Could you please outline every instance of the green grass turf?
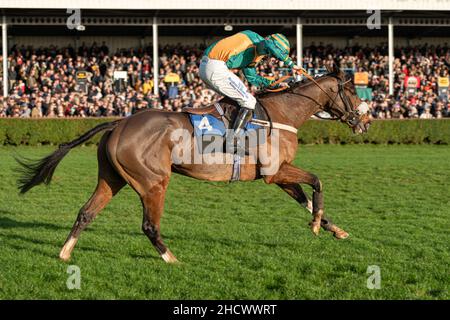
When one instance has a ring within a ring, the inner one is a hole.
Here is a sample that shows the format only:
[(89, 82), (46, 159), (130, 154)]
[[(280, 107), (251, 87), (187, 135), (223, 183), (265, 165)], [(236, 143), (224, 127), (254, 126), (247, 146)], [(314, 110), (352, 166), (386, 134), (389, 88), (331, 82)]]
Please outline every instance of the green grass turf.
[[(199, 181), (177, 175), (172, 175), (162, 225), (162, 233), (167, 245), (182, 263), (178, 265), (166, 265), (141, 231), (142, 212), (138, 196), (128, 187), (122, 190), (81, 236), (69, 263), (60, 262), (58, 254), (79, 209), (88, 198), (96, 185), (96, 159), (94, 147), (82, 147), (71, 151), (58, 168), (51, 187), (36, 187), (24, 196), (19, 196), (16, 189), (13, 154), (19, 153), (28, 157), (44, 156), (55, 148), (37, 147), (0, 148), (0, 299), (7, 299), (261, 299), (449, 299), (450, 150), (448, 146), (421, 146), (323, 145), (301, 147), (294, 163), (316, 174), (323, 180), (325, 195), (325, 211), (336, 223), (350, 233), (350, 239), (338, 241), (324, 231), (315, 238), (307, 226), (311, 215), (274, 185), (266, 185), (261, 181), (231, 184)], [(81, 290), (71, 290), (66, 288), (67, 267), (72, 264), (79, 266), (81, 271)], [(369, 290), (366, 285), (368, 265), (378, 265), (381, 270), (381, 289)]]

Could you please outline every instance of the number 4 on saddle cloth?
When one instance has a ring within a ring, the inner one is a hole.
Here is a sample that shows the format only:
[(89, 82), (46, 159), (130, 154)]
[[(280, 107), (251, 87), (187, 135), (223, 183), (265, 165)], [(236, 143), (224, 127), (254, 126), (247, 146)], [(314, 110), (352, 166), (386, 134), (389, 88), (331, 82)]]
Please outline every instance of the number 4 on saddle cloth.
[[(227, 105), (224, 110), (217, 101), (215, 104), (204, 108), (184, 108), (183, 111), (188, 113), (193, 127), (199, 152), (204, 154), (218, 151), (227, 152), (233, 152), (233, 150), (224, 150), (225, 146), (224, 142), (226, 137), (227, 129), (231, 129), (232, 124), (237, 113), (237, 108), (231, 105)], [(266, 139), (266, 128), (249, 121), (245, 127), (245, 140), (246, 138), (245, 149), (247, 154), (249, 149), (265, 143)], [(267, 121), (267, 116), (263, 108), (258, 103), (253, 114), (253, 119), (255, 119)]]

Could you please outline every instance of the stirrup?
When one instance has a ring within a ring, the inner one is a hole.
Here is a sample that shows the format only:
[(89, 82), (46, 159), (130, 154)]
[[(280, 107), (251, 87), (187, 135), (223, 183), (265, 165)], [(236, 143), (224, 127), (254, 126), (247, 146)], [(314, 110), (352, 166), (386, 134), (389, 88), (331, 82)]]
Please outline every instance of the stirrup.
[[(244, 146), (240, 146), (239, 143), (243, 141), (241, 141), (241, 136), (245, 129), (245, 127), (248, 122), (252, 117), (253, 110), (246, 108), (241, 107), (238, 114), (235, 119), (232, 128), (232, 133), (228, 129), (225, 137), (224, 146), (225, 150), (233, 150), (233, 154), (236, 154), (239, 150), (239, 148), (245, 148), (245, 140), (244, 142)], [(244, 155), (248, 155), (247, 151)]]
[(247, 123), (251, 118), (252, 116), (253, 110), (246, 108), (241, 107), (233, 125), (234, 136), (236, 137), (239, 135), (240, 131), (244, 130), (245, 127)]
[(231, 140), (233, 153), (233, 166), (232, 173), (231, 182), (240, 180), (241, 162), (241, 156), (249, 154), (245, 149), (245, 137), (242, 137), (242, 134), (247, 123), (252, 117), (253, 110), (241, 107), (233, 125), (233, 130), (231, 139), (227, 136), (226, 143)]

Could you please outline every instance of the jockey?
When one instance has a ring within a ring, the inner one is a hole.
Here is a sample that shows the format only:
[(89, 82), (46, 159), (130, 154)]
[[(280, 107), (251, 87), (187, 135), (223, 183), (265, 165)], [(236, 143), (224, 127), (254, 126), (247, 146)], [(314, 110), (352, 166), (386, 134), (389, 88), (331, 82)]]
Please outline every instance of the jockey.
[[(249, 93), (247, 88), (238, 76), (230, 70), (235, 69), (242, 70), (245, 77), (249, 83), (262, 89), (271, 85), (274, 81), (258, 75), (255, 65), (266, 56), (273, 57), (284, 62), (285, 65), (291, 69), (299, 70), (300, 68), (293, 63), (289, 56), (290, 46), (288, 39), (283, 35), (278, 33), (270, 35), (265, 38), (250, 30), (246, 30), (218, 41), (209, 46), (206, 50), (201, 60), (199, 71), (200, 77), (207, 86), (222, 95), (237, 101), (240, 107), (238, 115), (233, 125), (234, 135), (236, 137), (250, 119), (256, 104), (256, 99)], [(281, 86), (288, 86), (282, 82)]]

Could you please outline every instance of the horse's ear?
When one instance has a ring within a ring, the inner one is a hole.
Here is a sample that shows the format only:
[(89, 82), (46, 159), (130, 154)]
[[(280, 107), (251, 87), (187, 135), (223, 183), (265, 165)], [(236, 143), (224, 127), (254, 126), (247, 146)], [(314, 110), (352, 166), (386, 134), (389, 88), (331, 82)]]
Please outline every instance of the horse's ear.
[(338, 64), (337, 63), (333, 63), (333, 72), (336, 72), (334, 73), (339, 74), (341, 71)]
[(343, 80), (345, 80), (345, 74), (339, 67), (337, 63), (334, 63), (333, 66), (333, 73), (337, 75), (337, 76)]
[(328, 64), (326, 64), (325, 67), (328, 73), (333, 73), (334, 72), (334, 68)]

